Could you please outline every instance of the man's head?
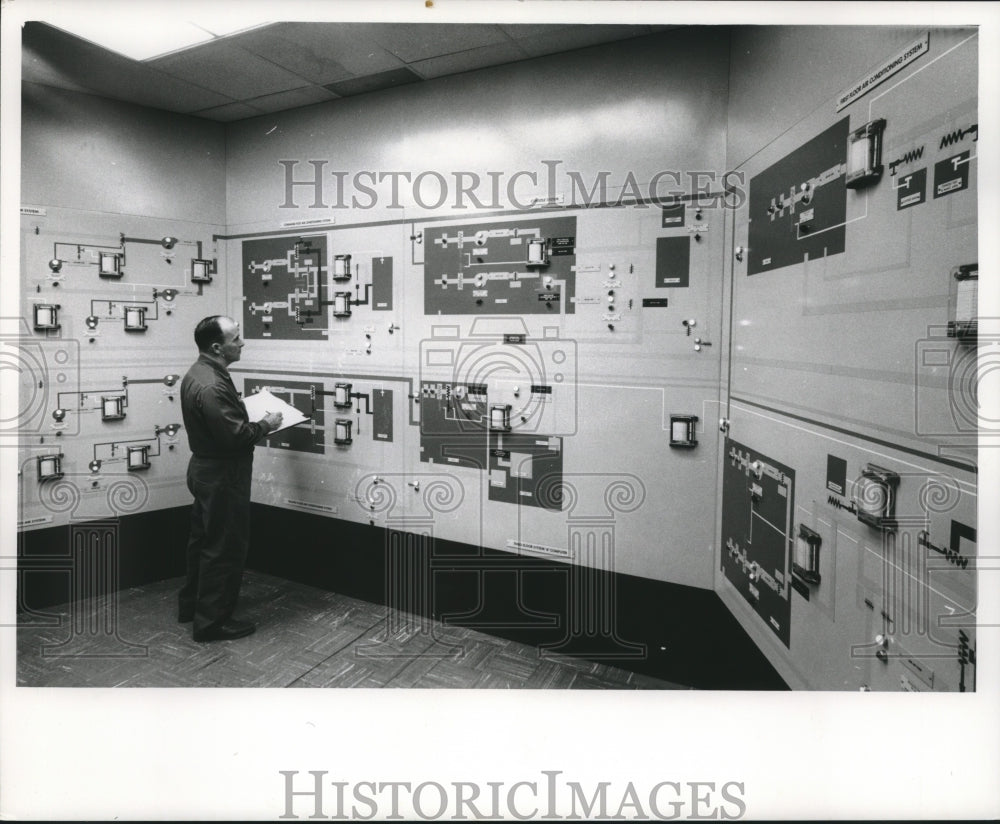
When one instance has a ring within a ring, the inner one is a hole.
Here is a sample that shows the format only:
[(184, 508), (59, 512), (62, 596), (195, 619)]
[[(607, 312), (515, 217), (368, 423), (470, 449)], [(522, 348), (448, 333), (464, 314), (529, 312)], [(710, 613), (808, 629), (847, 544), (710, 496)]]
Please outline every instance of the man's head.
[(241, 337), (238, 323), (226, 316), (216, 315), (204, 318), (196, 327), (194, 335), (196, 343), (200, 352), (220, 360), (226, 365), (239, 360), (244, 342)]

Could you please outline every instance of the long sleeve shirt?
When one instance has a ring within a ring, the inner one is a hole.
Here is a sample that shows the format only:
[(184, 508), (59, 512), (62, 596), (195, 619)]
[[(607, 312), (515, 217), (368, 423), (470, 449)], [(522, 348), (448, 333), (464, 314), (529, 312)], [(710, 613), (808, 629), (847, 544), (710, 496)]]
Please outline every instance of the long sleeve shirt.
[(252, 453), (255, 444), (267, 431), (265, 424), (250, 422), (246, 411), (226, 368), (202, 353), (186, 374), (181, 385), (181, 401), (183, 420), (192, 454), (199, 457), (216, 458), (233, 458)]

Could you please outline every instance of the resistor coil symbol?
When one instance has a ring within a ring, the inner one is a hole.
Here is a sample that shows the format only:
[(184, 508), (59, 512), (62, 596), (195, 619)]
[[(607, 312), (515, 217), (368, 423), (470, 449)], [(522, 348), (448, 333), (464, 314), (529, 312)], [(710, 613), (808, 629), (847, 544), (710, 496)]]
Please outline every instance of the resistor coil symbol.
[(973, 124), (966, 129), (958, 129), (948, 133), (942, 137), (939, 145), (939, 149), (961, 142), (968, 135), (973, 133), (977, 134), (974, 140), (978, 140), (978, 124)]
[(925, 148), (921, 145), (918, 149), (912, 150), (907, 152), (901, 157), (889, 163), (890, 175), (895, 175), (897, 166), (912, 162), (921, 159)]

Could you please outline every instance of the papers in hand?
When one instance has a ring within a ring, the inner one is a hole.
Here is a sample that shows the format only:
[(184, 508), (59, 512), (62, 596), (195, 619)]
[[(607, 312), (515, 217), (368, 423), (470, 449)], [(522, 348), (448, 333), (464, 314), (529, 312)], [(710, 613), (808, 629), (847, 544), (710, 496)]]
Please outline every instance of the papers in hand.
[(282, 421), (280, 427), (273, 432), (278, 432), (308, 420), (310, 418), (291, 405), (273, 395), (270, 391), (264, 389), (243, 399), (250, 422), (260, 422), (268, 412), (282, 413)]

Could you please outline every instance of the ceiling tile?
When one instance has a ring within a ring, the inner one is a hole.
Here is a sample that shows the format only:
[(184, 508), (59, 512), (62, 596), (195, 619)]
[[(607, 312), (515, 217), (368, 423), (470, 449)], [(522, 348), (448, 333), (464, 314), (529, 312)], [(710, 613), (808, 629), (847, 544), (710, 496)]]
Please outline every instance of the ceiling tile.
[(281, 22), (145, 62), (132, 60), (49, 25), (30, 21), (23, 29), (22, 74), (24, 81), (101, 95), (109, 98), (225, 122), (308, 105), (342, 96), (356, 95), (422, 80), (628, 38), (675, 27), (670, 26), (438, 24)]
[(338, 95), (324, 88), (317, 86), (308, 86), (303, 88), (252, 99), (244, 102), (266, 113), (272, 113), (288, 109), (292, 109), (337, 99)]
[[(314, 84), (321, 85), (349, 78), (354, 75), (340, 63), (326, 41), (323, 32), (316, 30), (333, 24), (282, 23), (254, 30), (234, 37), (229, 40), (231, 44), (257, 55), (294, 73)], [(380, 66), (378, 70), (389, 67)]]
[[(333, 62), (347, 72), (349, 76), (372, 74), (402, 67), (404, 63), (377, 43), (371, 34), (380, 24), (362, 23), (307, 23), (298, 22), (281, 24), (278, 31), (281, 37), (302, 52), (319, 56)], [(334, 77), (323, 82), (333, 82), (346, 77)], [(285, 65), (281, 60), (277, 60), (281, 65)], [(320, 82), (318, 78), (312, 82)]]
[(497, 27), (510, 37), (514, 39), (519, 39), (555, 33), (568, 27), (566, 25), (558, 24), (522, 24), (510, 25), (504, 24)]
[(232, 103), (227, 105), (203, 110), (191, 113), (195, 116), (222, 122), (229, 122), (244, 119), (262, 114), (263, 112), (244, 103)]
[(525, 37), (518, 40), (518, 45), (531, 56), (540, 56), (639, 36), (649, 33), (651, 27), (645, 26), (579, 25), (566, 27), (559, 31)]
[(409, 68), (426, 78), (438, 77), (526, 59), (524, 54), (514, 43), (508, 42), (433, 58), (411, 64)]
[(234, 46), (225, 41), (216, 41), (211, 43), (151, 61), (146, 64), (171, 75), (205, 87), (237, 100), (251, 98), (304, 86), (308, 83), (299, 76), (268, 61)]
[(30, 22), (24, 26), (22, 34), (22, 65), (23, 79), (74, 90), (82, 88), (105, 97), (183, 113), (231, 102), (229, 97), (159, 72), (145, 64), (120, 55), (45, 24)]
[(357, 95), (421, 81), (423, 79), (407, 68), (400, 68), (389, 71), (329, 84), (325, 87), (336, 94), (344, 97)]
[(372, 32), (373, 39), (390, 52), (405, 62), (410, 63), (435, 57), (506, 42), (508, 38), (495, 26), (489, 25), (395, 23), (378, 25)]

